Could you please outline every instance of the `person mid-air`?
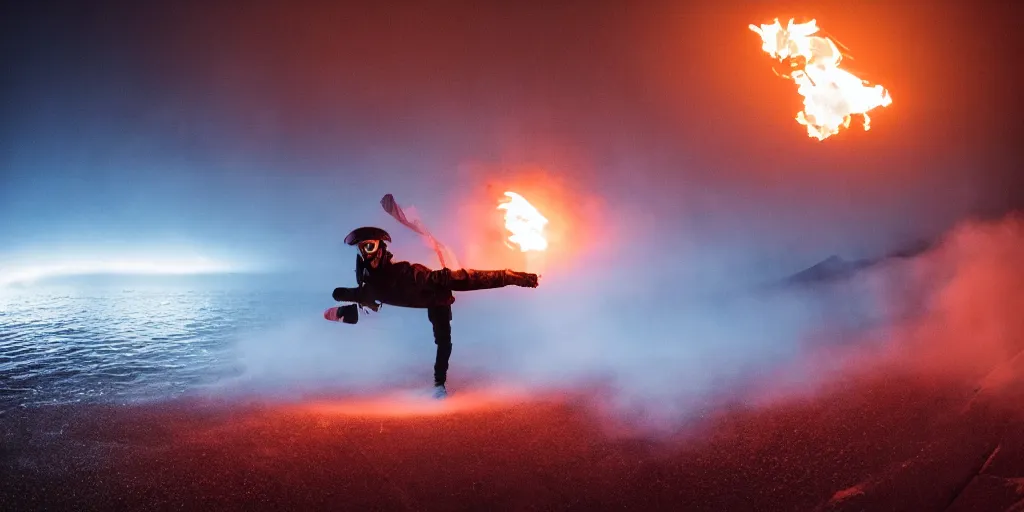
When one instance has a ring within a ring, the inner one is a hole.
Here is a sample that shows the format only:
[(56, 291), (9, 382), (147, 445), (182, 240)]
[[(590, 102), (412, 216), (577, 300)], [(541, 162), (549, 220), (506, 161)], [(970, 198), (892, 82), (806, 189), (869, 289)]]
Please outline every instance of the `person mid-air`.
[(359, 306), (377, 311), (381, 304), (403, 307), (426, 309), (428, 318), (433, 328), (434, 341), (437, 347), (434, 369), (434, 397), (440, 399), (447, 397), (445, 384), (452, 350), (451, 329), (453, 292), (460, 292), (499, 288), (511, 285), (536, 289), (539, 283), (537, 274), (504, 270), (448, 269), (433, 270), (421, 264), (404, 261), (394, 261), (392, 253), (387, 250), (387, 244), (393, 240), (385, 230), (375, 227), (359, 227), (345, 237), (346, 245), (359, 247), (356, 262), (357, 288), (335, 288), (332, 295), (335, 301), (355, 303), (348, 305), (329, 308), (324, 313), (325, 319), (352, 324), (357, 323)]

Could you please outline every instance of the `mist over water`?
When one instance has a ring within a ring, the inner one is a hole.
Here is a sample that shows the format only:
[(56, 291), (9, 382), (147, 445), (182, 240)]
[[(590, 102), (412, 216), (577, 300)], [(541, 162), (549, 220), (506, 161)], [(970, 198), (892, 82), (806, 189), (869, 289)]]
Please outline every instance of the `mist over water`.
[[(1015, 216), (995, 222), (962, 223), (922, 255), (882, 260), (848, 277), (811, 283), (740, 287), (723, 281), (724, 294), (685, 293), (685, 280), (661, 281), (655, 275), (613, 271), (601, 265), (624, 265), (626, 258), (593, 259), (592, 267), (548, 277), (537, 290), (513, 288), (458, 294), (453, 321), (454, 347), (448, 385), (454, 392), (509, 386), (540, 396), (586, 393), (607, 411), (663, 426), (674, 424), (717, 404), (741, 402), (750, 405), (818, 393), (847, 376), (881, 369), (944, 378), (979, 379), (1024, 348), (1024, 269), (1024, 223)], [(424, 311), (385, 307), (380, 313), (363, 315), (356, 326), (324, 322), (320, 312), (331, 304), (330, 288), (352, 284), (343, 272), (286, 279), (240, 275), (219, 281), (165, 277), (153, 282), (68, 282), (0, 293), (0, 334), (4, 348), (0, 361), (3, 408), (80, 401), (158, 400), (188, 395), (244, 400), (292, 401), (317, 396), (373, 395), (429, 386), (434, 353), (429, 323)]]

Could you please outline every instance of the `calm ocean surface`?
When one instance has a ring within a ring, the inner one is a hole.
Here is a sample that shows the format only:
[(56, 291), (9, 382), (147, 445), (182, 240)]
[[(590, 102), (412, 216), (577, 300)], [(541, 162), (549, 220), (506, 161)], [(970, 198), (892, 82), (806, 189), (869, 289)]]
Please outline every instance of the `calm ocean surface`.
[[(0, 289), (0, 414), (19, 408), (72, 403), (130, 403), (195, 395), (299, 398), (313, 394), (360, 393), (407, 387), (430, 387), (435, 349), (429, 323), (423, 310), (384, 308), (381, 313), (361, 316), (358, 327), (323, 320), (323, 309), (335, 305), (329, 294), (336, 285), (352, 284), (347, 273), (334, 277), (298, 278), (283, 276), (106, 277), (66, 279), (18, 289)], [(798, 359), (807, 342), (823, 339), (842, 344), (866, 325), (886, 323), (872, 289), (856, 290), (847, 283), (824, 293), (786, 292), (770, 297), (749, 296), (726, 303), (691, 302), (669, 308), (657, 297), (636, 297), (626, 302), (618, 295), (591, 293), (564, 284), (539, 291), (512, 288), (459, 295), (453, 321), (456, 348), (448, 381), (458, 389), (474, 378), (559, 388), (599, 378), (617, 387), (624, 398), (657, 404), (715, 394)]]
[(273, 287), (244, 276), (212, 277), (79, 278), (18, 289), (0, 290), (0, 412), (19, 407), (89, 401), (128, 401), (173, 397), (241, 375), (246, 370), (233, 343), (242, 332), (258, 331), (295, 315), (318, 318), (323, 308), (331, 305), (329, 284), (322, 285), (326, 292), (310, 288), (290, 290), (276, 281)]

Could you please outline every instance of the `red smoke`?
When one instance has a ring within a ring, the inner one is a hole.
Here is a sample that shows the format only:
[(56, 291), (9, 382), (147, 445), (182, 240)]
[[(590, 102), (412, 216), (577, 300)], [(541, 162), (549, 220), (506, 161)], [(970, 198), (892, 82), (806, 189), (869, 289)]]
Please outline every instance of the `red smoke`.
[(969, 388), (996, 391), (1003, 386), (1020, 381), (1024, 367), (1020, 363), (1024, 339), (1024, 220), (1019, 216), (1011, 216), (995, 222), (974, 221), (961, 224), (951, 231), (926, 253), (908, 260), (892, 259), (851, 278), (859, 281), (877, 301), (880, 319), (878, 327), (850, 343), (841, 345), (819, 345), (810, 349), (807, 357), (773, 375), (758, 392), (754, 402), (765, 404), (821, 392), (843, 385), (850, 379), (868, 375), (910, 376), (930, 384), (958, 382)]
[(948, 234), (938, 248), (915, 261), (910, 269), (916, 285), (926, 290), (923, 317), (904, 326), (898, 331), (906, 341), (901, 355), (923, 369), (943, 374), (958, 374), (973, 375), (991, 370), (993, 366), (1016, 356), (1024, 347), (1024, 224), (1020, 216), (1011, 216), (1001, 221), (988, 223), (974, 222), (961, 225)]

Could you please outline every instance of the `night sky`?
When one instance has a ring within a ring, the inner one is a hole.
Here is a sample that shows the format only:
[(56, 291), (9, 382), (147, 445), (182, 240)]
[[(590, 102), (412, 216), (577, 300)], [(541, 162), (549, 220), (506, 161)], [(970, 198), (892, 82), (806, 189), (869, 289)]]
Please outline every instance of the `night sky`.
[[(284, 2), (5, 2), (0, 18), (4, 69), (0, 84), (0, 260), (16, 266), (41, 254), (70, 258), (136, 251), (172, 252), (183, 248), (251, 266), (290, 270), (344, 267), (346, 280), (353, 255), (340, 241), (356, 225), (378, 224), (402, 239), (406, 257), (429, 258), (416, 239), (383, 214), (377, 201), (387, 192), (418, 208), (427, 223), (474, 266), (503, 262), (473, 255), (507, 250), (480, 219), (459, 212), (491, 211), (503, 188), (535, 191), (563, 236), (561, 253), (583, 261), (598, 252), (626, 267), (644, 261), (671, 266), (682, 281), (729, 274), (766, 278), (798, 270), (832, 254), (853, 258), (877, 255), (941, 233), (970, 215), (992, 217), (1024, 205), (1024, 183), (1016, 155), (1021, 125), (1018, 70), (1020, 6), (954, 7), (952, 2), (734, 3), (729, 7), (680, 7), (681, 2), (435, 2), (397, 6)], [(895, 104), (872, 114), (872, 130), (851, 129), (822, 143), (810, 138), (792, 118), (801, 107), (794, 85), (776, 77), (749, 24), (769, 23), (775, 18), (811, 18), (851, 50), (853, 72), (890, 90)], [(333, 273), (324, 286), (345, 285)]]

